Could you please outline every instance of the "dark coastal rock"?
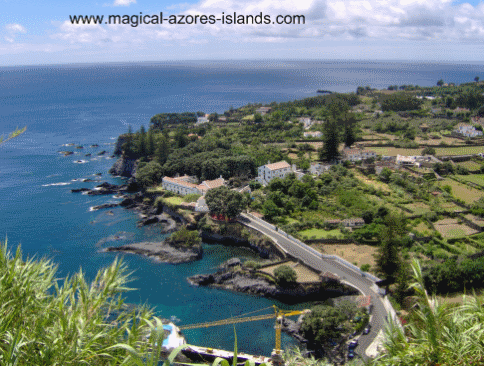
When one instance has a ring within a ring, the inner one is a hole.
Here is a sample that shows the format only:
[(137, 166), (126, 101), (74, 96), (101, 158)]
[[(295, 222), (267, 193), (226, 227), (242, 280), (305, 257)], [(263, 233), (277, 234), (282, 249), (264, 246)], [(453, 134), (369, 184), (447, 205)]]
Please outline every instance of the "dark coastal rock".
[(74, 147), (77, 149), (81, 149), (85, 148), (81, 145)]
[(122, 185), (123, 186), (118, 186), (114, 184), (111, 184), (107, 182), (103, 182), (94, 189), (89, 191), (87, 195), (101, 195), (117, 193), (126, 191), (127, 187), (128, 186)]
[(87, 157), (90, 157), (92, 155), (89, 153), (84, 155)]
[(282, 319), (281, 330), (283, 331), (297, 340), (301, 343), (307, 343), (308, 341), (302, 335), (301, 329), (302, 321), (302, 317), (301, 317), (296, 321), (292, 321), (294, 320), (288, 318), (284, 318)]
[(91, 211), (97, 211), (97, 210), (109, 208), (116, 207), (120, 204), (116, 203), (107, 203), (100, 205), (91, 207)]
[(107, 153), (107, 151), (105, 150), (103, 150), (96, 155), (103, 155)]
[(64, 155), (65, 156), (73, 155), (75, 153), (71, 151), (59, 151), (59, 153)]
[(199, 246), (189, 248), (181, 247), (175, 247), (165, 243), (166, 242), (143, 242), (115, 247), (110, 247), (104, 250), (106, 252), (120, 252), (136, 254), (146, 256), (154, 259), (160, 262), (176, 264), (189, 262), (201, 259), (203, 255), (203, 249)]
[(127, 184), (127, 192), (135, 192), (140, 190), (140, 188), (135, 179), (136, 178), (131, 178), (127, 181), (126, 186)]
[(205, 286), (241, 292), (257, 296), (267, 297), (275, 299), (285, 303), (292, 304), (304, 301), (317, 301), (328, 297), (328, 294), (334, 294), (334, 296), (338, 296), (342, 294), (351, 294), (357, 291), (349, 288), (342, 284), (339, 287), (335, 285), (330, 289), (326, 288), (322, 283), (306, 284), (302, 285), (298, 284), (288, 287), (280, 287), (265, 278), (252, 271), (233, 271), (229, 268), (225, 267), (212, 274), (197, 275), (187, 278), (188, 282), (192, 285), (199, 286)]
[(156, 216), (152, 216), (138, 222), (137, 226), (140, 227), (152, 224), (157, 223), (159, 222), (159, 218)]
[(74, 193), (87, 192), (91, 190), (88, 188), (80, 188), (78, 189), (71, 189), (71, 192)]
[(226, 268), (224, 269), (230, 268), (241, 265), (242, 264), (240, 259), (238, 258), (231, 258), (220, 265), (220, 268)]
[(92, 148), (96, 148), (100, 146), (97, 144), (93, 144), (89, 146)]
[(134, 177), (135, 175), (138, 164), (136, 160), (136, 159), (129, 158), (124, 155), (123, 155), (115, 162), (109, 171), (110, 174), (118, 176), (129, 177)]

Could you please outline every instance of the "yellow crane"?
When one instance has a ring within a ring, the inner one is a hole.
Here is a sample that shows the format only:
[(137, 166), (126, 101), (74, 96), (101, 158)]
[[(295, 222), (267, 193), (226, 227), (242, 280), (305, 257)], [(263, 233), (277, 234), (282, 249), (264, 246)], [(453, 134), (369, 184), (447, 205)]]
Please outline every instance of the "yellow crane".
[(275, 331), (275, 348), (272, 355), (273, 362), (275, 357), (281, 358), (281, 335), (282, 321), (283, 317), (305, 314), (311, 311), (307, 309), (303, 310), (282, 310), (273, 305), (274, 309), (274, 314), (269, 314), (246, 317), (231, 318), (210, 322), (200, 323), (188, 325), (179, 326), (179, 330), (184, 330), (202, 328), (224, 325), (263, 320), (269, 319), (276, 318)]

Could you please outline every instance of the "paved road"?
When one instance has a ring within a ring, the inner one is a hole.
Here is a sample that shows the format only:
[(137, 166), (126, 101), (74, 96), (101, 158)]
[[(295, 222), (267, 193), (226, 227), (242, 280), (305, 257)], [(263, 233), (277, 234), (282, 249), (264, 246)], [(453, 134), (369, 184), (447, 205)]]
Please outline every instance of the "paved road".
[(376, 286), (373, 281), (366, 277), (362, 276), (361, 272), (349, 267), (345, 266), (341, 263), (331, 259), (324, 258), (320, 255), (316, 254), (307, 247), (302, 245), (295, 241), (288, 238), (283, 234), (273, 230), (271, 225), (262, 221), (256, 220), (245, 214), (241, 214), (240, 222), (255, 229), (272, 238), (282, 248), (290, 255), (302, 261), (307, 265), (319, 271), (325, 272), (328, 271), (338, 275), (341, 279), (357, 289), (364, 295), (369, 296), (370, 294), (373, 306), (371, 322), (371, 332), (367, 335), (362, 335), (358, 340), (359, 344), (355, 351), (362, 358), (367, 359), (366, 351), (384, 325), (388, 314), (380, 295), (375, 292)]

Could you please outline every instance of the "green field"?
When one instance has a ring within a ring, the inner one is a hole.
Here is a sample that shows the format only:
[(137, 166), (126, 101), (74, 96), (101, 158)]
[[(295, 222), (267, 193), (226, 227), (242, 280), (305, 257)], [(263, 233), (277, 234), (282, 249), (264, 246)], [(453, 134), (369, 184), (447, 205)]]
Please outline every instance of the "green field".
[(321, 239), (331, 237), (340, 239), (344, 238), (344, 236), (339, 229), (328, 230), (320, 229), (312, 228), (314, 229), (309, 229), (301, 231), (298, 233), (308, 238), (309, 239)]
[[(436, 156), (449, 155), (462, 155), (482, 153), (484, 150), (484, 146), (464, 146), (460, 147), (436, 147)], [(422, 148), (410, 149), (390, 147), (372, 147), (371, 150), (375, 151), (377, 154), (391, 156), (404, 155), (408, 155), (412, 156), (417, 155), (421, 155)]]
[(481, 167), (482, 164), (479, 163), (474, 161), (466, 161), (464, 162), (460, 162), (456, 163), (456, 165), (464, 167), (470, 171), (478, 171)]
[(474, 183), (483, 187), (484, 187), (484, 174), (477, 174), (475, 175), (460, 175), (459, 178), (461, 178), (463, 180)]
[(182, 197), (172, 196), (174, 197), (164, 198), (163, 197), (163, 201), (176, 205), (179, 205), (183, 203), (184, 201)]
[(461, 199), (468, 204), (470, 204), (484, 196), (484, 191), (480, 191), (476, 189), (469, 187), (464, 184), (455, 181), (448, 178), (439, 182), (440, 187), (445, 186), (443, 185), (448, 185), (452, 187), (452, 193), (454, 197)]
[(424, 203), (420, 202), (417, 202), (413, 203), (404, 205), (405, 208), (410, 209), (413, 213), (413, 215), (422, 215), (426, 213), (431, 211), (430, 207)]

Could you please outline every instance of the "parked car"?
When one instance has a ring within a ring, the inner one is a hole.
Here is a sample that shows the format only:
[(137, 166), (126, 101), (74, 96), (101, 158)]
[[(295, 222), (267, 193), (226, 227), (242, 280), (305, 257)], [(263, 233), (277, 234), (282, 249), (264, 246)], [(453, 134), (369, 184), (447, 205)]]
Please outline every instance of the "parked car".
[(353, 351), (354, 350), (350, 350), (348, 353), (348, 359), (353, 359), (355, 355)]
[(365, 335), (369, 333), (371, 328), (371, 325), (369, 324), (364, 328), (363, 333), (364, 335), (365, 333)]
[(354, 332), (349, 335), (349, 339), (350, 339), (354, 338), (357, 334), (356, 330), (355, 332)]
[(348, 346), (348, 350), (350, 351), (354, 350), (357, 346), (358, 345), (358, 341), (356, 340), (352, 341), (351, 341)]

